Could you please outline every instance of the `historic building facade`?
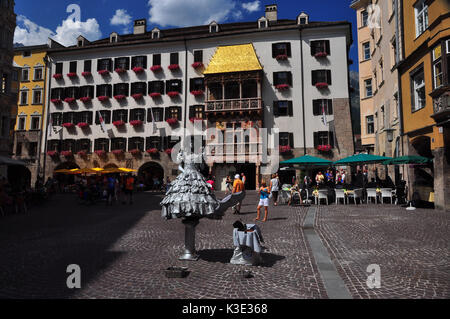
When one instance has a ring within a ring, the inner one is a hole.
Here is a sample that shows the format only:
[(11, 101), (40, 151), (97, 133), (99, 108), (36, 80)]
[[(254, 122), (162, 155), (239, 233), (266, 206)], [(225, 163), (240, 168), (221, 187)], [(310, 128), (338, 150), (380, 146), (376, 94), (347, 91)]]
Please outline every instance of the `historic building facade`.
[[(49, 50), (49, 63), (48, 93), (49, 115), (46, 119), (51, 126), (43, 151), (46, 158), (46, 176), (51, 175), (55, 169), (75, 167), (109, 167), (113, 165), (136, 169), (150, 185), (153, 178), (176, 177), (177, 165), (171, 159), (170, 153), (185, 135), (182, 128), (194, 131), (193, 135), (203, 135), (206, 153), (214, 158), (208, 162), (209, 173), (215, 176), (220, 188), (224, 188), (226, 176), (238, 172), (246, 172), (249, 189), (255, 188), (263, 176), (269, 174), (271, 164), (263, 160), (265, 138), (258, 129), (266, 127), (269, 131), (268, 140), (277, 140), (274, 144), (280, 152), (276, 162), (306, 153), (336, 159), (353, 154), (354, 150), (349, 96), (348, 51), (352, 41), (349, 22), (311, 22), (307, 14), (301, 13), (296, 20), (278, 20), (277, 6), (266, 6), (266, 15), (255, 22), (220, 24), (213, 22), (207, 26), (162, 30), (155, 28), (147, 33), (146, 20), (136, 20), (132, 35), (111, 34), (109, 38), (92, 42), (79, 36), (76, 47), (57, 47)], [(222, 153), (227, 157), (225, 163), (216, 160)]]

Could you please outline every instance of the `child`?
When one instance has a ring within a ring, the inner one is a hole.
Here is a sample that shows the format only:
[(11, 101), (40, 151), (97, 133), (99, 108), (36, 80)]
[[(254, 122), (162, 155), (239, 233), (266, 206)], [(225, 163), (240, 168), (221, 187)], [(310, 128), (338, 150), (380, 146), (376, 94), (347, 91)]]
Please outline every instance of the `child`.
[(270, 192), (270, 191), (265, 181), (262, 181), (261, 185), (263, 186), (259, 189), (260, 199), (260, 201), (257, 210), (257, 218), (254, 220), (256, 221), (260, 220), (260, 211), (263, 206), (265, 210), (265, 216), (262, 222), (266, 222), (268, 217), (269, 198)]

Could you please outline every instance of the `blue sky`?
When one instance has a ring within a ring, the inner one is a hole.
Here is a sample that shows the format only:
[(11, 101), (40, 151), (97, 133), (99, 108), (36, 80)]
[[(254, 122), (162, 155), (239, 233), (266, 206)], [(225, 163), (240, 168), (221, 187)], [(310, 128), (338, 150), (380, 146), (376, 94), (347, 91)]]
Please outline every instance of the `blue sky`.
[[(298, 14), (303, 11), (309, 14), (312, 21), (338, 21), (343, 20), (350, 21), (353, 26), (353, 37), (356, 44), (356, 16), (355, 11), (349, 8), (350, 1), (344, 0), (323, 0), (319, 1), (309, 0), (280, 0), (276, 1), (234, 0), (135, 0), (129, 1), (107, 0), (41, 0), (37, 1), (23, 0), (16, 0), (16, 6), (15, 11), (18, 16), (18, 27), (15, 34), (15, 42), (30, 45), (45, 43), (48, 36), (64, 44), (73, 44), (77, 35), (83, 34), (90, 40), (106, 37), (113, 31), (120, 33), (129, 33), (132, 29), (132, 20), (144, 18), (149, 20), (149, 30), (155, 26), (163, 28), (206, 24), (209, 20), (215, 20), (219, 23), (239, 21), (255, 21), (264, 14), (264, 5), (278, 3), (279, 19), (295, 19)], [(80, 20), (68, 19), (74, 12), (67, 13), (66, 9), (71, 3), (80, 6)], [(353, 44), (350, 57), (354, 62), (350, 69), (357, 70), (357, 45)]]

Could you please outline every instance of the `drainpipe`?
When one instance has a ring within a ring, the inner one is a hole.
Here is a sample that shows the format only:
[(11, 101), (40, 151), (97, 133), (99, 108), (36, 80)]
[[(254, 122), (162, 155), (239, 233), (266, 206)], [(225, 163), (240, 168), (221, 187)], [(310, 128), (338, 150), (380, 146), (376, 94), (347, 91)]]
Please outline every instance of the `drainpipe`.
[(188, 56), (187, 43), (186, 38), (184, 38), (185, 56), (185, 83), (184, 96), (185, 94), (184, 103), (184, 141), (186, 137), (187, 120), (188, 114), (187, 97), (188, 99)]
[[(44, 126), (44, 115), (46, 111), (45, 103), (45, 99), (47, 92), (47, 87), (44, 82), (44, 86), (43, 93), (44, 91), (43, 98), (43, 102), (44, 100), (41, 120), (41, 124), (38, 143), (38, 158), (37, 160), (38, 162), (36, 174), (38, 179), (40, 175), (41, 159), (42, 140), (43, 136), (42, 137)], [(47, 53), (44, 58), (45, 64), (45, 71), (44, 80), (48, 79), (47, 78), (47, 71), (48, 73), (47, 66)], [(45, 181), (45, 175), (44, 177), (44, 183)], [(45, 169), (44, 171), (44, 176), (45, 174)]]
[[(47, 75), (46, 79), (48, 82), (48, 92), (47, 90), (48, 97), (46, 102), (48, 107), (43, 109), (47, 111), (46, 122), (44, 144), (44, 156), (43, 171), (44, 183), (46, 179), (46, 172), (47, 152), (48, 130), (48, 126), (50, 119), (50, 109), (51, 87), (51, 82), (52, 74), (51, 63), (49, 58), (47, 54), (44, 59), (46, 70), (46, 76), (47, 74), (47, 68), (48, 70), (48, 77)], [(41, 140), (42, 142), (42, 137)]]
[(304, 151), (304, 155), (307, 155), (306, 137), (305, 116), (305, 102), (304, 91), (305, 93), (304, 84), (305, 86), (304, 79), (304, 66), (303, 45), (303, 41), (302, 30), (301, 26), (299, 30), (300, 36), (300, 43), (301, 59), (300, 57), (301, 63), (301, 81), (302, 107), (303, 127), (303, 133)]

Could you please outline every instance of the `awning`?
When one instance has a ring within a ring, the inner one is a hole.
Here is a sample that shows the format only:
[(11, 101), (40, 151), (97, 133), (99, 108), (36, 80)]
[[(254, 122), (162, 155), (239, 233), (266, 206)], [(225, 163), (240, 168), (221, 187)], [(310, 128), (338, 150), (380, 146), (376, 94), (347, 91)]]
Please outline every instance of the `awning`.
[(399, 157), (383, 162), (383, 165), (392, 165), (411, 164), (424, 164), (429, 163), (433, 161), (434, 160), (429, 158), (418, 156), (402, 156), (404, 157)]
[(354, 155), (340, 160), (334, 163), (335, 166), (341, 166), (355, 164), (374, 164), (381, 163), (383, 162), (392, 159), (389, 157), (380, 156), (368, 154), (357, 154), (359, 155)]
[(332, 164), (332, 162), (324, 159), (308, 155), (306, 155), (301, 157), (288, 160), (280, 163), (282, 165), (291, 165), (310, 166), (328, 166)]
[(204, 72), (205, 75), (210, 74), (215, 74), (237, 72), (259, 71), (263, 69), (259, 61), (253, 46), (252, 44), (244, 44), (246, 45), (223, 46), (218, 47), (208, 66)]
[(12, 165), (21, 166), (25, 166), (28, 165), (24, 162), (12, 159), (7, 157), (1, 156), (0, 157), (0, 165), (5, 165), (14, 166)]

